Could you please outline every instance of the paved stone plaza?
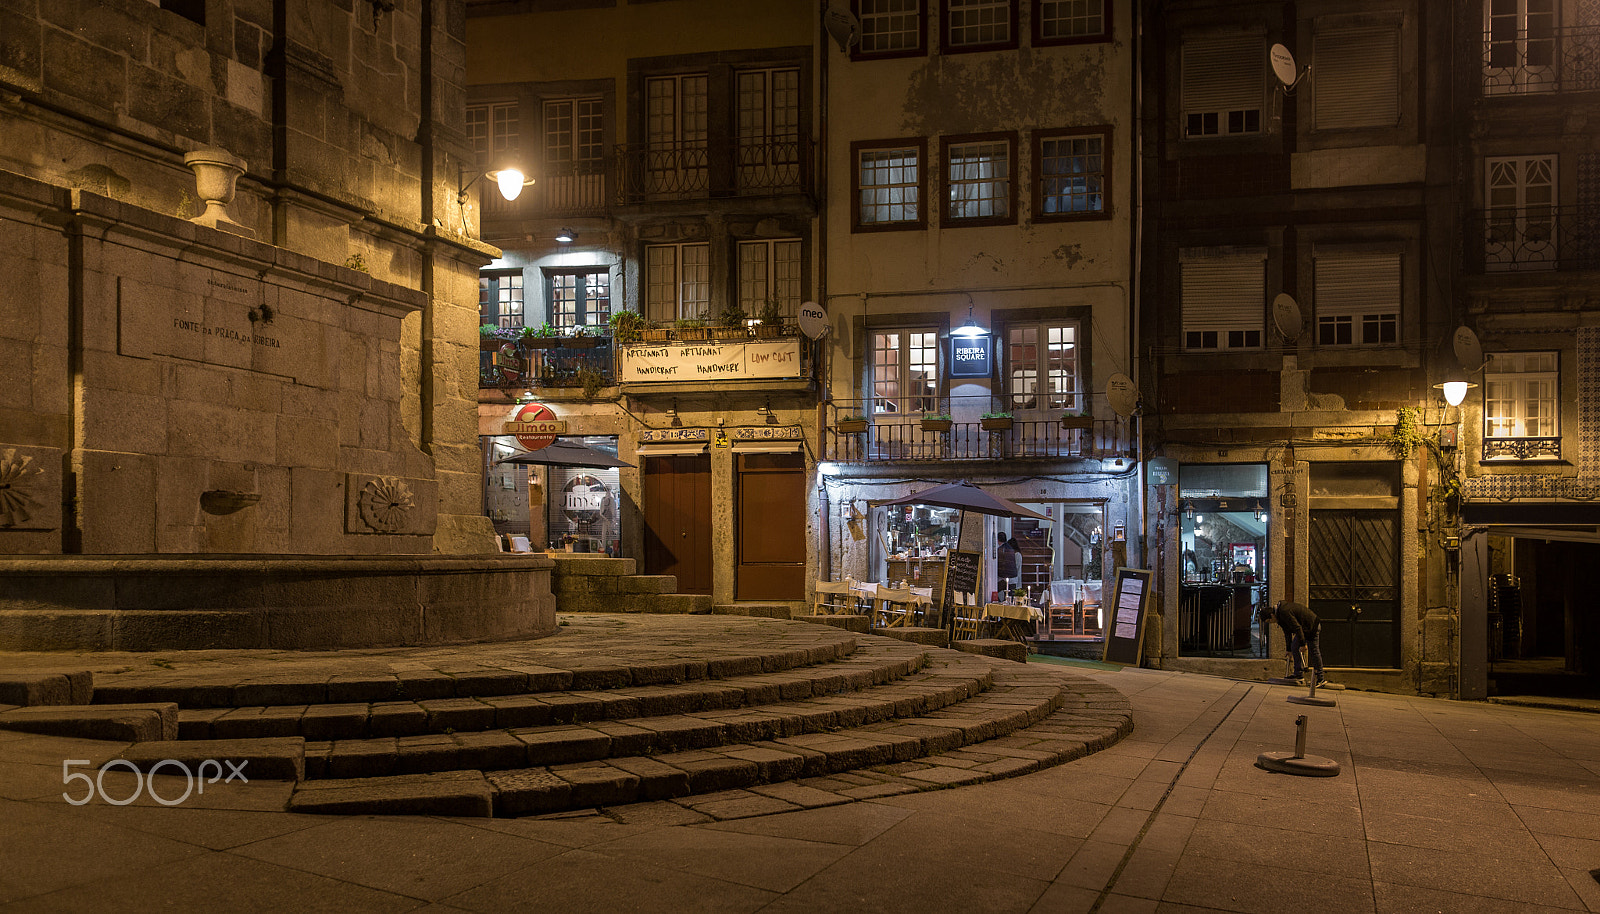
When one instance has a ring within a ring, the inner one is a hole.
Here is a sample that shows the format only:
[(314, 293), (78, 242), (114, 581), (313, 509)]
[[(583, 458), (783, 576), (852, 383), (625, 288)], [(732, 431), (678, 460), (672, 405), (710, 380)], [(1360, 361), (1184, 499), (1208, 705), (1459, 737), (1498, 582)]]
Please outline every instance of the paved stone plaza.
[[(1308, 708), (1283, 701), (1298, 690), (1193, 674), (1035, 662), (1030, 672), (1074, 677), (1114, 688), (1132, 701), (1134, 731), (1102, 751), (1033, 773), (969, 787), (903, 794), (720, 821), (665, 802), (516, 819), (427, 816), (325, 816), (283, 812), (293, 787), (285, 781), (218, 784), (170, 809), (143, 796), (124, 808), (96, 800), (76, 808), (62, 799), (64, 758), (100, 765), (125, 745), (0, 731), (0, 911), (165, 910), (859, 912), (1241, 911), (1245, 912), (1600, 911), (1600, 722), (1596, 715), (1344, 691), (1335, 708)], [(1295, 716), (1309, 716), (1308, 753), (1333, 758), (1343, 767), (1336, 778), (1301, 778), (1265, 772), (1253, 764), (1262, 751), (1293, 749)], [(127, 773), (105, 775), (106, 793), (126, 796)]]

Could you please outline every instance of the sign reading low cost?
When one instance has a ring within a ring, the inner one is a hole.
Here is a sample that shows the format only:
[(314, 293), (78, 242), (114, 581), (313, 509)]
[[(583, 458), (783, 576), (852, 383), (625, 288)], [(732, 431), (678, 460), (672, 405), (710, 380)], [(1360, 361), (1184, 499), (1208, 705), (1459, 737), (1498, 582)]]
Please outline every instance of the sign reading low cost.
[(542, 449), (552, 444), (557, 436), (566, 432), (566, 421), (558, 418), (548, 406), (540, 403), (525, 403), (515, 409), (503, 426), (503, 433), (515, 436), (522, 446), (531, 451)]

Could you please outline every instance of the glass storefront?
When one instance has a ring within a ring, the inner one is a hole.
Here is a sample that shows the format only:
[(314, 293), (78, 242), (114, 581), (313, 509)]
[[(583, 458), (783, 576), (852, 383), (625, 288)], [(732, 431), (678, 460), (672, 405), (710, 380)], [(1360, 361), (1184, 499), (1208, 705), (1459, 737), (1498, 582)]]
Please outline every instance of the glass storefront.
[[(622, 556), (620, 523), (622, 494), (618, 470), (500, 462), (526, 451), (510, 436), (498, 436), (485, 440), (485, 486), (484, 509), (508, 551), (559, 551)], [(612, 435), (565, 439), (615, 456), (618, 440)]]
[(1180, 475), (1180, 556), (1179, 650), (1180, 656), (1219, 657), (1266, 656), (1261, 627), (1254, 618), (1255, 608), (1267, 597), (1267, 548), (1270, 519), (1267, 465), (1261, 464), (1200, 465), (1183, 464)]

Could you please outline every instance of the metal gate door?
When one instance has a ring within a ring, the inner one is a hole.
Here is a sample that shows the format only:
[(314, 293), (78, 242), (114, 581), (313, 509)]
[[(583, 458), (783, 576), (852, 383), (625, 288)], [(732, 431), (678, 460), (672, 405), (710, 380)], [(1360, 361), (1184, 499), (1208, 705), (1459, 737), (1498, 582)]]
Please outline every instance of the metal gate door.
[(1320, 643), (1325, 665), (1332, 667), (1398, 668), (1400, 654), (1398, 566), (1397, 544), (1398, 512), (1390, 510), (1313, 509), (1310, 513), (1309, 548), (1309, 606), (1322, 621)]

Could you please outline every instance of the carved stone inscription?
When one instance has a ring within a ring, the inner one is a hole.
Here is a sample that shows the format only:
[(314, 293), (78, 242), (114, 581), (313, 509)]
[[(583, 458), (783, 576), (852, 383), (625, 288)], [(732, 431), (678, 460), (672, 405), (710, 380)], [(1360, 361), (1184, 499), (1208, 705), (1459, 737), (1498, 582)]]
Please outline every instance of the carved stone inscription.
[(119, 278), (119, 353), (140, 358), (164, 357), (234, 368), (277, 376), (313, 386), (324, 386), (326, 367), (320, 355), (322, 337), (317, 324), (286, 314), (274, 305), (276, 289), (260, 281), (215, 271), (200, 271), (201, 277), (186, 276), (186, 288), (172, 289), (125, 277)]

